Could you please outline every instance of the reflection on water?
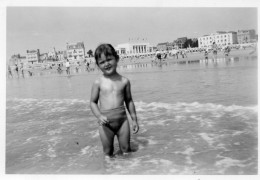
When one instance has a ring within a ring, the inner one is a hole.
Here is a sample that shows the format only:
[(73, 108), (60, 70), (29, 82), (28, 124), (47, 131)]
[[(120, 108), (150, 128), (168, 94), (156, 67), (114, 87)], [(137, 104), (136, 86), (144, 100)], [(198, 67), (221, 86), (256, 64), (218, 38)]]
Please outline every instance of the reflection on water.
[[(92, 114), (89, 105), (89, 100), (92, 83), (100, 72), (96, 71), (84, 74), (76, 74), (69, 77), (55, 74), (7, 80), (6, 125), (6, 173), (37, 174), (41, 173), (62, 174), (181, 174), (185, 175), (196, 174), (257, 174), (258, 163), (257, 134), (257, 107), (257, 62), (255, 57), (239, 58), (229, 57), (231, 58), (203, 61), (185, 62), (163, 61), (159, 64), (152, 63), (128, 65), (119, 67), (119, 71), (131, 80), (132, 92), (136, 107), (137, 114), (140, 126), (140, 132), (136, 135), (132, 135), (130, 143), (135, 152), (121, 156), (110, 159), (103, 158), (102, 148), (99, 137), (96, 119)], [(117, 141), (115, 141), (115, 152), (119, 149)]]

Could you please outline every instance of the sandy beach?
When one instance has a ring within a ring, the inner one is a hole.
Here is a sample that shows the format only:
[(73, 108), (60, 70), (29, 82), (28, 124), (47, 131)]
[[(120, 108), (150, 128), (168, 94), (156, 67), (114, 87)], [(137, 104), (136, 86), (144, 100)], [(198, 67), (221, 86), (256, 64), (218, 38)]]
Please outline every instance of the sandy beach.
[[(179, 54), (178, 59), (172, 56), (168, 56), (165, 60), (164, 58), (163, 61), (168, 61), (172, 62), (173, 61), (179, 63), (177, 62), (188, 61), (192, 61), (203, 60), (205, 59), (204, 52), (198, 53), (200, 52), (192, 52), (194, 53), (189, 53), (188, 52), (187, 57), (182, 58), (181, 54), (180, 56)], [(238, 50), (232, 49), (229, 55), (229, 57), (236, 56), (258, 56), (257, 51), (253, 51), (255, 50), (252, 48), (247, 48), (249, 49), (241, 50), (242, 49)], [(127, 59), (121, 60), (119, 64), (121, 65), (125, 65), (139, 63), (143, 64), (144, 63), (151, 63), (154, 58), (153, 56), (152, 58), (148, 57), (150, 58), (136, 59), (132, 59), (134, 60)], [(217, 55), (217, 58), (224, 58), (225, 56), (224, 52), (223, 51), (219, 51)], [(213, 58), (213, 54), (211, 53), (210, 52), (208, 57), (209, 59)]]

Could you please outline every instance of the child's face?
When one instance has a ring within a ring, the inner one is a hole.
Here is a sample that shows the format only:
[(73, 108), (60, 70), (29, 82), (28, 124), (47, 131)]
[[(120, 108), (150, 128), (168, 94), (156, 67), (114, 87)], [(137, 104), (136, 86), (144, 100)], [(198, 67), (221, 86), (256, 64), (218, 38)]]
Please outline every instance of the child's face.
[(117, 62), (118, 62), (114, 56), (110, 55), (106, 56), (103, 54), (101, 54), (101, 56), (98, 60), (98, 65), (100, 69), (104, 74), (105, 75), (113, 75), (116, 71), (117, 66)]

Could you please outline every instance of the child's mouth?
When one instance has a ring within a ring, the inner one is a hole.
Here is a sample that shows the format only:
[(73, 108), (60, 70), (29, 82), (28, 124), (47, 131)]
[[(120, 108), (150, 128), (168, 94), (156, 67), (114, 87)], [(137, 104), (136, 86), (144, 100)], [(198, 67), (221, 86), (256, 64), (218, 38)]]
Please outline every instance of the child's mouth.
[(113, 67), (109, 66), (104, 68), (106, 69), (104, 70), (109, 70)]

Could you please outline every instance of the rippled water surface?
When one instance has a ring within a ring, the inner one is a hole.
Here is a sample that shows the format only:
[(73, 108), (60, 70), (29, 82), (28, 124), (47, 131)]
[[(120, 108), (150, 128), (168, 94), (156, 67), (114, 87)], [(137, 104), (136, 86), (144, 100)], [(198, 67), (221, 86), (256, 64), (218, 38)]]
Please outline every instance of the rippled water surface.
[[(102, 148), (98, 133), (96, 120), (90, 111), (89, 102), (91, 84), (100, 72), (83, 73), (75, 74), (70, 77), (55, 74), (14, 79), (7, 79), (6, 126), (6, 173), (19, 173), (83, 174), (218, 174), (257, 174), (258, 163), (257, 158), (257, 118), (257, 57), (232, 57), (228, 59), (218, 59), (218, 61), (200, 62), (184, 64), (177, 64), (172, 62), (165, 62), (161, 65), (144, 64), (140, 65), (130, 65), (118, 68), (120, 72), (131, 80), (132, 86), (132, 92), (135, 103), (140, 126), (139, 134), (131, 136), (131, 145), (134, 152), (124, 156), (117, 156), (111, 159), (104, 158), (102, 154)], [(118, 150), (118, 144), (115, 140), (115, 150)]]

